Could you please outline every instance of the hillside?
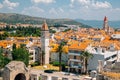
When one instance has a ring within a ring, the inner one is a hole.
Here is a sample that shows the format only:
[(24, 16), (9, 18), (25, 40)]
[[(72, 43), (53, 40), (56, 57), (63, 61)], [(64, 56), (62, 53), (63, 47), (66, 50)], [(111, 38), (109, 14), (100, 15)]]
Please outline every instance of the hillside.
[(9, 24), (23, 23), (36, 24), (42, 24), (44, 20), (46, 20), (49, 26), (50, 25), (54, 25), (59, 24), (60, 25), (64, 24), (75, 25), (79, 25), (81, 27), (91, 27), (87, 25), (85, 25), (83, 24), (74, 20), (70, 19), (49, 19), (38, 17), (34, 17), (26, 15), (19, 14), (13, 13), (0, 13), (0, 22), (5, 22)]

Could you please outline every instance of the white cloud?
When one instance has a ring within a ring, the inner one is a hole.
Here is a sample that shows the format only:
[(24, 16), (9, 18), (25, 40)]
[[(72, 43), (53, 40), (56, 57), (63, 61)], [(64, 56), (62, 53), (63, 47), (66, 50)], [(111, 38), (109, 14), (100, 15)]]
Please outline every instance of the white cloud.
[(50, 14), (61, 15), (59, 14), (64, 13), (64, 11), (61, 7), (57, 8), (51, 8), (49, 11)]
[(61, 8), (59, 8), (58, 11), (62, 13), (65, 11)]
[(83, 5), (85, 5), (90, 4), (90, 0), (79, 0), (77, 1)]
[(17, 2), (11, 2), (8, 0), (4, 0), (1, 5), (1, 2), (0, 4), (0, 8), (5, 8), (12, 9), (18, 6), (20, 4)]
[[(99, 20), (103, 19), (104, 15), (105, 16), (111, 17), (111, 20), (119, 20), (118, 15), (120, 17), (119, 13), (120, 15), (120, 8), (113, 8), (111, 3), (108, 1), (94, 0), (71, 0), (71, 3), (69, 4), (70, 6), (69, 7), (69, 11), (67, 11), (69, 14), (68, 13), (69, 17), (74, 18), (89, 19), (89, 20), (93, 19), (94, 20)], [(75, 16), (72, 16), (73, 15)]]
[(112, 6), (109, 2), (105, 1), (106, 2), (97, 2), (92, 4), (92, 6), (96, 7), (97, 8), (111, 8)]
[(32, 7), (25, 8), (22, 12), (22, 14), (25, 14), (35, 16), (40, 16), (42, 12), (43, 14), (45, 11), (44, 10), (40, 8), (35, 6), (30, 6)]
[(3, 6), (0, 2), (0, 8), (4, 7)]
[(37, 16), (47, 18), (59, 18), (63, 16), (64, 13), (65, 15), (65, 10), (64, 12), (63, 8), (59, 7), (60, 8), (50, 8), (49, 10), (47, 9), (43, 9), (37, 6), (33, 6), (26, 8), (20, 13), (33, 16)]
[[(90, 4), (90, 0), (71, 0), (70, 3), (71, 1), (70, 6), (70, 7), (74, 7), (74, 3), (76, 6), (76, 4), (80, 5), (81, 6), (89, 5)], [(78, 3), (79, 3), (80, 4), (78, 4)]]
[(76, 6), (76, 5), (81, 7), (92, 8), (96, 9), (103, 8), (111, 8), (112, 6), (109, 2), (105, 1), (103, 2), (92, 0), (71, 0), (70, 7)]
[(44, 12), (44, 10), (38, 7), (34, 6), (28, 8), (29, 10), (33, 10), (39, 12)]
[(116, 8), (113, 10), (120, 11), (120, 8)]
[(10, 9), (12, 9), (18, 6), (20, 4), (17, 2), (11, 2), (8, 0), (4, 0), (3, 2), (3, 6), (5, 6), (9, 8)]
[(49, 4), (50, 3), (54, 3), (56, 1), (54, 0), (32, 0), (32, 2), (37, 3), (45, 3)]
[(58, 12), (54, 9), (56, 8), (51, 8), (49, 11), (50, 14), (58, 14)]

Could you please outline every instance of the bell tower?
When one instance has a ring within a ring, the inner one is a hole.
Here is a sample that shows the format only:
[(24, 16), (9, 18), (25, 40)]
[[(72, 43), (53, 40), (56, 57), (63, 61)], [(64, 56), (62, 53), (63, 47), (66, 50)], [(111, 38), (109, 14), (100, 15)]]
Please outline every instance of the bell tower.
[(41, 51), (45, 53), (43, 54), (44, 56), (44, 64), (49, 64), (49, 54), (50, 56), (49, 51), (49, 31), (48, 26), (46, 22), (45, 20), (44, 22), (41, 29)]
[(105, 30), (105, 32), (108, 32), (108, 27), (109, 29), (108, 23), (108, 19), (105, 15), (104, 19), (103, 30)]

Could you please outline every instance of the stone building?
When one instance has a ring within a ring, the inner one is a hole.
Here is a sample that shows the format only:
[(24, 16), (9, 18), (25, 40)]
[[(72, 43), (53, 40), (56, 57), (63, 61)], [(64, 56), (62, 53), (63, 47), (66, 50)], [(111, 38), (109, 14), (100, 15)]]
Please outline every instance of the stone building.
[(103, 29), (107, 34), (112, 34), (114, 31), (114, 29), (109, 26), (108, 22), (108, 18), (105, 16), (104, 20)]
[(3, 80), (29, 80), (29, 70), (28, 69), (23, 62), (19, 61), (11, 61), (10, 63), (6, 65), (3, 71), (2, 77), (3, 75)]
[(41, 33), (41, 52), (44, 53), (45, 53), (44, 56), (44, 64), (49, 64), (49, 54), (50, 56), (49, 51), (49, 31), (48, 26), (46, 22), (44, 22), (42, 26)]

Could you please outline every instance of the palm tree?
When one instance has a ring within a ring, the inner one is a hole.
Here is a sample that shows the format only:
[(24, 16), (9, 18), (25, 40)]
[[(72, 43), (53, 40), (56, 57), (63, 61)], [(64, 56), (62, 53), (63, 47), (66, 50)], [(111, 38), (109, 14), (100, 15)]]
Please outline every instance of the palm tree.
[(62, 40), (59, 44), (58, 49), (57, 47), (56, 52), (60, 53), (59, 54), (59, 71), (61, 71), (61, 57), (63, 52), (64, 54), (64, 49), (63, 49), (67, 42), (63, 41)]
[(94, 56), (90, 53), (86, 51), (84, 51), (80, 54), (80, 58), (81, 56), (84, 60), (83, 59), (84, 62), (84, 66), (85, 72), (87, 75), (88, 70), (87, 72), (88, 64), (88, 60)]

